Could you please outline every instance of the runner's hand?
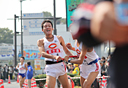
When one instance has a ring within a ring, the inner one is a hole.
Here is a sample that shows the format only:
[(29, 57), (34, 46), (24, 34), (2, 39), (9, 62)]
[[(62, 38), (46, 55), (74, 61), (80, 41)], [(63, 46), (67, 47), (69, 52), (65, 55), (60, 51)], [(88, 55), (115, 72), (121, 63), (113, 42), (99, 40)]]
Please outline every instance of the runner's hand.
[(68, 49), (72, 50), (72, 46), (71, 43), (67, 43), (66, 46)]
[(68, 62), (69, 56), (65, 56), (64, 59), (67, 63)]
[(54, 58), (58, 61), (61, 61), (63, 59), (59, 56), (57, 56)]

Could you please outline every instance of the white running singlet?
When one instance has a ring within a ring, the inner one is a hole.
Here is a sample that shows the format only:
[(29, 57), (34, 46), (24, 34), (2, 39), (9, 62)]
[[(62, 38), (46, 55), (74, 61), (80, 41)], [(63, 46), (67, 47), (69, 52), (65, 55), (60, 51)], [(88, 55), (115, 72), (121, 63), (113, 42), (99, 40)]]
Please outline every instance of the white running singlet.
[[(45, 52), (47, 52), (49, 54), (62, 57), (63, 59), (64, 55), (63, 48), (58, 39), (57, 36), (54, 35), (54, 40), (51, 42), (48, 41), (44, 36), (43, 40), (44, 38), (44, 44)], [(57, 61), (55, 59), (45, 58), (46, 61)]]
[[(57, 36), (54, 35), (54, 40), (51, 42), (48, 41), (44, 36), (43, 40), (44, 38), (44, 46), (45, 52), (52, 55), (59, 56), (63, 58), (64, 57), (64, 53), (63, 48), (60, 43), (57, 37)], [(46, 64), (45, 68), (46, 74), (47, 75), (57, 78), (60, 76), (64, 75), (66, 73), (65, 68), (63, 62), (59, 62), (61, 63), (50, 64)], [(58, 60), (47, 58), (45, 58), (45, 61), (51, 61), (55, 62)]]
[[(87, 52), (85, 58), (83, 62), (83, 63), (87, 62), (85, 63), (89, 63), (95, 60), (96, 59), (100, 58), (99, 57), (95, 52), (93, 48), (93, 51), (89, 52)], [(77, 45), (77, 41), (75, 44), (75, 50), (79, 57), (82, 47), (82, 43), (81, 42), (78, 48)]]
[(26, 73), (25, 65), (25, 61), (22, 66), (20, 62), (19, 65), (19, 73), (23, 74)]
[[(89, 63), (99, 58), (97, 54), (95, 53), (94, 48), (92, 52), (87, 52), (84, 59), (82, 64), (80, 66), (80, 76), (84, 78), (84, 79), (88, 79), (87, 78), (89, 74), (89, 73), (94, 72), (96, 72), (100, 70), (100, 66), (99, 62), (95, 63), (93, 63), (90, 65), (88, 65)], [(75, 43), (75, 51), (77, 52), (78, 56), (80, 55), (82, 47), (82, 43), (80, 43), (79, 47), (77, 47), (77, 43)], [(99, 71), (99, 73), (100, 73), (100, 72)]]

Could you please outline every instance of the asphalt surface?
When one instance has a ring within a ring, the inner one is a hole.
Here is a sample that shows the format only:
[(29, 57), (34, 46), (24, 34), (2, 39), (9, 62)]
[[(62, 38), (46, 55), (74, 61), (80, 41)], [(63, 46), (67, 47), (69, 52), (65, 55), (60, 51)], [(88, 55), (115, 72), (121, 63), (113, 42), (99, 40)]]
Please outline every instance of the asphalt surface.
[(10, 84), (6, 81), (4, 81), (4, 88), (20, 88), (19, 85), (20, 84), (15, 81), (13, 80), (12, 79)]
[[(20, 88), (19, 83), (16, 82), (18, 81), (13, 80), (12, 79), (10, 85), (7, 80), (5, 81), (4, 82), (4, 88)], [(38, 88), (38, 87), (37, 86), (37, 88)]]

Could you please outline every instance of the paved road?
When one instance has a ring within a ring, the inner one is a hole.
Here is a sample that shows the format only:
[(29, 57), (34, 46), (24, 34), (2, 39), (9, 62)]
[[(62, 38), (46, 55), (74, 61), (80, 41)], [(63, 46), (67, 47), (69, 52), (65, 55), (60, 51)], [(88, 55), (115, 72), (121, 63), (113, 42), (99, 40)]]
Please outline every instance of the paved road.
[[(20, 88), (19, 85), (20, 84), (15, 81), (13, 79), (9, 85), (7, 81), (4, 81), (4, 88)], [(37, 86), (37, 88), (38, 88), (38, 87)]]
[(20, 88), (19, 85), (19, 83), (15, 82), (11, 82), (11, 84), (7, 84), (9, 83), (7, 82), (4, 83), (4, 88)]

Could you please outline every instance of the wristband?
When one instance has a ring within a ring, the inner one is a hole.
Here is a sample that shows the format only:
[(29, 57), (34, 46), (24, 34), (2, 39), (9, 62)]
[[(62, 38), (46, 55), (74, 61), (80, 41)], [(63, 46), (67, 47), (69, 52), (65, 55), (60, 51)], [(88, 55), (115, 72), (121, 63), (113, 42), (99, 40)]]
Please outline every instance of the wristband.
[(69, 58), (68, 62), (72, 61), (70, 60)]

